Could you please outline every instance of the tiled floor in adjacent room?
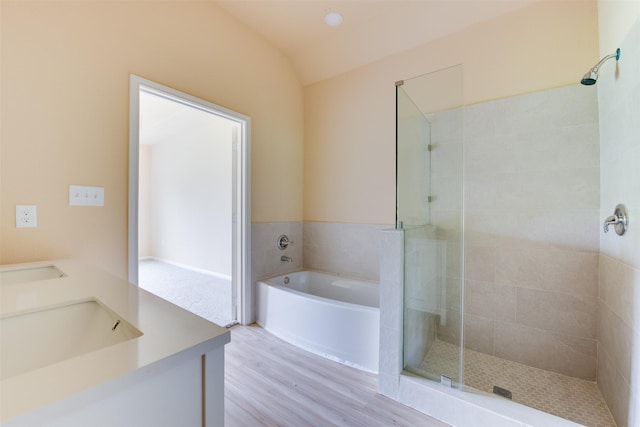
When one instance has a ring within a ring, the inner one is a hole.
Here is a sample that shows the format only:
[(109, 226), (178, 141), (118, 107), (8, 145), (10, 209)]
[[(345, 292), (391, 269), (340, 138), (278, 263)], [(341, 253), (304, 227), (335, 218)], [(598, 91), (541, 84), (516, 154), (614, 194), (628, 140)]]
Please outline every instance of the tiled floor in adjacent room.
[[(512, 391), (512, 400), (539, 410), (591, 427), (616, 427), (615, 423), (595, 382), (570, 377), (466, 349), (464, 365), (465, 385), (492, 394), (494, 385)], [(459, 347), (436, 339), (420, 368), (430, 373), (451, 372), (445, 367), (458, 364), (459, 356)]]

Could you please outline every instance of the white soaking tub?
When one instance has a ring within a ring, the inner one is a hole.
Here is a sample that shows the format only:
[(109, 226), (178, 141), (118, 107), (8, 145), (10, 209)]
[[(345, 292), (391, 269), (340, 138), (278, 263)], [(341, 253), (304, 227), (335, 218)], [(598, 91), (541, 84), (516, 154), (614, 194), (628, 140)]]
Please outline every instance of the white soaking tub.
[(300, 271), (257, 281), (257, 323), (266, 330), (290, 343), (306, 350), (333, 360), (364, 370), (377, 373), (379, 353), (379, 285), (374, 282), (352, 279), (330, 274), (311, 271)]

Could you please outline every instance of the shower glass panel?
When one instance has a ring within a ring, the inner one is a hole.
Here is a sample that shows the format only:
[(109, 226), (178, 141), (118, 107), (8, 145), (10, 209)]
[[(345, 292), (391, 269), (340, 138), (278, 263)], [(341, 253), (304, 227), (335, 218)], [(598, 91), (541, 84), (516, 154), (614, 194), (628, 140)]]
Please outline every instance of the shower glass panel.
[(397, 168), (396, 214), (397, 224), (403, 223), (405, 227), (416, 226), (424, 226), (430, 223), (430, 179), (431, 155), (430, 124), (400, 84), (397, 88), (397, 140), (401, 142), (397, 144), (397, 164), (403, 166)]
[(435, 381), (450, 380), (454, 386), (462, 385), (462, 324), (463, 228), (462, 129), (463, 123), (462, 66), (456, 66), (396, 83), (397, 163), (396, 208), (397, 227), (404, 229), (404, 301), (403, 324), (403, 366), (405, 370)]

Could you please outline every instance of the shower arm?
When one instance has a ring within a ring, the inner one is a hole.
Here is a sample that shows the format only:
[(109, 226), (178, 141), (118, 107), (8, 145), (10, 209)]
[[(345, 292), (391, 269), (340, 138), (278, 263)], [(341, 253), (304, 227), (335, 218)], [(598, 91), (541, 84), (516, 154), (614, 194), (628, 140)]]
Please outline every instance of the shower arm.
[(595, 72), (597, 73), (599, 69), (604, 63), (610, 59), (615, 58), (618, 60), (620, 55), (619, 50), (616, 53), (608, 55), (601, 59), (590, 71), (591, 72)]

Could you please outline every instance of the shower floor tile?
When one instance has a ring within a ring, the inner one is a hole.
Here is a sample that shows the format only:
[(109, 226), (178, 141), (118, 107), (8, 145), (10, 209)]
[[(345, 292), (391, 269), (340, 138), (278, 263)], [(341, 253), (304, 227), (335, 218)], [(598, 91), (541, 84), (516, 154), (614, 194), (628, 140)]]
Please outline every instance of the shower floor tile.
[[(616, 425), (595, 382), (569, 377), (474, 351), (465, 349), (465, 359), (464, 363), (465, 385), (492, 394), (494, 385), (512, 391), (512, 400), (539, 410), (591, 427), (615, 427)], [(424, 360), (421, 369), (431, 373), (450, 372), (458, 365), (459, 347), (436, 339)]]

